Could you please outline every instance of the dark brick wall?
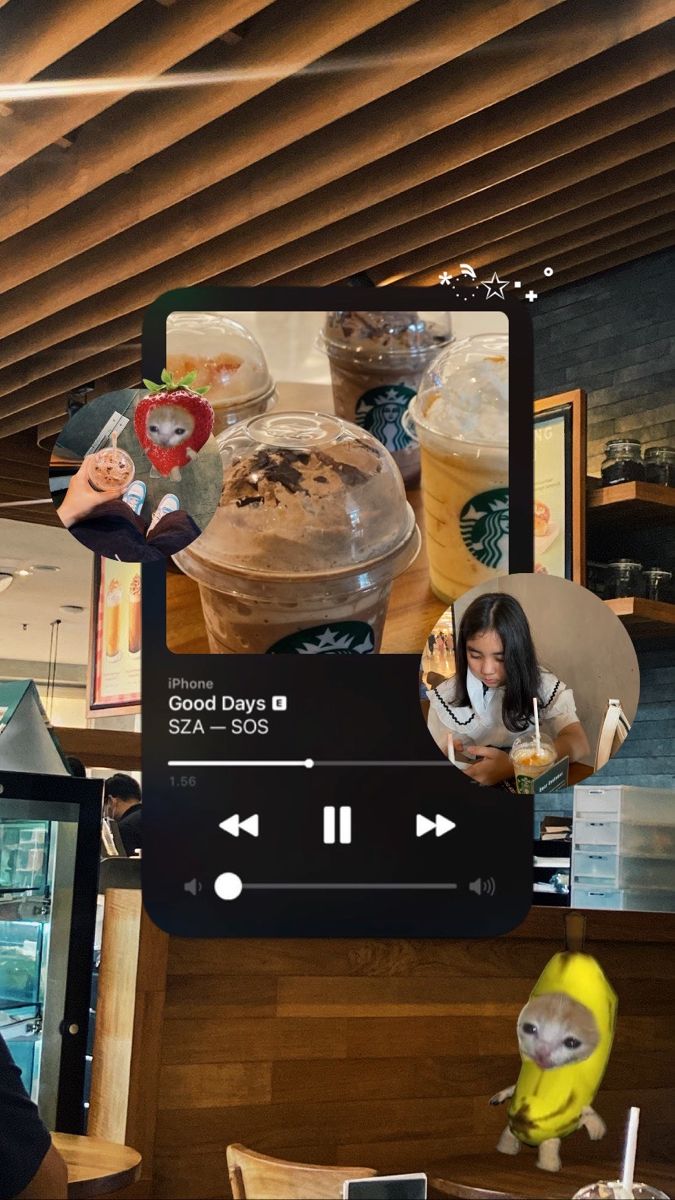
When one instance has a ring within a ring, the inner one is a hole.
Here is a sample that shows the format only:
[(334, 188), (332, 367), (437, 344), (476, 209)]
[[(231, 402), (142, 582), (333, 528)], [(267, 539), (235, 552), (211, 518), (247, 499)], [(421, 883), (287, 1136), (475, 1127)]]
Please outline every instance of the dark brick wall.
[[(675, 249), (653, 255), (540, 297), (533, 306), (535, 353), (535, 396), (540, 397), (580, 387), (588, 393), (588, 473), (599, 474), (604, 442), (614, 435), (635, 436), (646, 445), (675, 444)], [(661, 641), (636, 642), (641, 674), (640, 706), (630, 735), (618, 754), (597, 777), (604, 782), (675, 788), (675, 637)], [(675, 571), (675, 541), (672, 530), (636, 535), (626, 528), (617, 532), (613, 546), (591, 545), (592, 555), (604, 562), (603, 549), (639, 555), (644, 565), (662, 565)], [(571, 792), (564, 792), (535, 801), (535, 834), (542, 816), (551, 812), (571, 813)]]
[(604, 442), (614, 435), (635, 436), (649, 445), (675, 441), (675, 250), (661, 252), (540, 297), (532, 306), (535, 344), (535, 396), (540, 397), (579, 387), (588, 393), (588, 439), (589, 473), (599, 474)]

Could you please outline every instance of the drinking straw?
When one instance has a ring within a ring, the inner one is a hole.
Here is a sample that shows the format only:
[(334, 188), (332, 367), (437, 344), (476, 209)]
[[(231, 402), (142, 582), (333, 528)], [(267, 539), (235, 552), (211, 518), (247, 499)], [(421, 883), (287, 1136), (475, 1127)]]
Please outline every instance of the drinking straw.
[(448, 736), (448, 754), (452, 765), (456, 766), (456, 760), (455, 755), (453, 734), (451, 732)]
[(638, 1130), (640, 1111), (640, 1107), (630, 1107), (629, 1118), (624, 1155), (623, 1172), (621, 1181), (622, 1187), (627, 1194), (633, 1196), (634, 1173), (636, 1154)]
[(536, 745), (538, 755), (541, 751), (541, 740), (538, 707), (538, 701), (537, 697), (533, 697), (533, 703), (534, 719), (535, 729)]
[(113, 449), (117, 449), (118, 434), (118, 430), (113, 430), (111, 434), (111, 444)]

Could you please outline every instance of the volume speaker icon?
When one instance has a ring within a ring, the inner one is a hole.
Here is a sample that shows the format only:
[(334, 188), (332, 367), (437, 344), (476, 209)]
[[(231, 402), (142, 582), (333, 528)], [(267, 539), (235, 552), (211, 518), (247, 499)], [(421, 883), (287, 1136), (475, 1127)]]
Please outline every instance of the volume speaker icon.
[(495, 894), (496, 885), (493, 877), (484, 878), (479, 877), (469, 883), (469, 890), (478, 895), (487, 895), (491, 896)]
[(184, 883), (184, 890), (189, 893), (195, 896), (202, 890), (202, 883), (195, 878)]

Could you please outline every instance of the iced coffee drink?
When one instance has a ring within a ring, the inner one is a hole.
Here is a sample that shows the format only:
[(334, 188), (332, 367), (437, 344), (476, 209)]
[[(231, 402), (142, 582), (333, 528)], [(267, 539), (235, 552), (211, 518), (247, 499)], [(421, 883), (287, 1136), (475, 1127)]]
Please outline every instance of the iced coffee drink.
[(129, 587), (129, 615), (128, 638), (128, 649), (130, 654), (136, 654), (140, 652), (141, 646), (141, 579), (139, 574), (134, 574)]
[(403, 415), (416, 394), (423, 373), (437, 354), (451, 340), (449, 313), (393, 312), (336, 312), (328, 312), (321, 342), (329, 357), (335, 410), (340, 417), (356, 423), (377, 438), (394, 458), (408, 487), (419, 480), (419, 447), (403, 426)]
[(214, 433), (218, 434), (236, 422), (268, 411), (276, 401), (276, 392), (262, 349), (251, 333), (242, 325), (224, 313), (214, 312), (175, 312), (168, 317), (166, 327), (167, 367), (177, 379), (191, 372), (197, 373), (192, 386), (208, 388), (207, 397), (215, 413)]
[(180, 568), (199, 583), (210, 649), (219, 653), (371, 654), (379, 650), (392, 580), (414, 561), (421, 539), (396, 466), (382, 445), (368, 433), (331, 415), (298, 412), (263, 416), (242, 423), (218, 438), (224, 469), (224, 484), (219, 508), (203, 534), (175, 558)]
[(498, 335), (469, 338), (450, 346), (437, 357), (421, 381), (417, 397), (412, 401), (407, 422), (413, 425), (420, 443), (425, 527), (431, 586), (438, 598), (450, 603), (474, 586), (508, 570), (509, 497), (508, 488), (508, 338)]
[(534, 781), (538, 778), (556, 762), (557, 756), (553, 742), (544, 734), (540, 734), (539, 744), (534, 733), (527, 733), (515, 740), (511, 748), (510, 755), (513, 764), (516, 787), (519, 794), (532, 794), (534, 790)]
[(117, 447), (109, 446), (100, 450), (92, 456), (88, 468), (88, 478), (91, 485), (96, 491), (103, 492), (129, 485), (134, 478), (135, 468), (132, 458), (123, 450)]
[(110, 582), (106, 593), (104, 619), (106, 655), (110, 660), (117, 661), (120, 657), (120, 622), (122, 594), (121, 587), (118, 579), (114, 578)]

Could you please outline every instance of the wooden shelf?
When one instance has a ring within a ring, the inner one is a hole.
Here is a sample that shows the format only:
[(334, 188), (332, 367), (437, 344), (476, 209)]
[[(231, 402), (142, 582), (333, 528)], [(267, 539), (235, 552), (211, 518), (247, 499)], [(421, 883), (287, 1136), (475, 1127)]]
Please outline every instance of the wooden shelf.
[(588, 491), (587, 507), (589, 527), (595, 532), (624, 519), (629, 521), (633, 529), (675, 524), (675, 489), (645, 482), (631, 482)]
[(635, 597), (623, 597), (603, 601), (622, 621), (633, 637), (663, 636), (675, 637), (675, 604)]

